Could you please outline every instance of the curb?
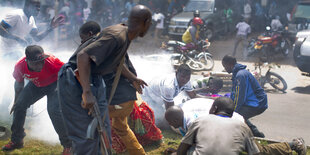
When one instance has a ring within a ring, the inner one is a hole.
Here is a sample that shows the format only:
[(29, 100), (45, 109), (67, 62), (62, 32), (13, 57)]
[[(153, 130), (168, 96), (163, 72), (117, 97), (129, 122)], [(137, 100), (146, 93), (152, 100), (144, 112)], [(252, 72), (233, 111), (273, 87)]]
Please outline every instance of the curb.
[[(272, 139), (267, 138), (253, 137), (257, 140), (261, 140), (266, 141), (269, 143), (279, 143), (284, 141), (280, 141)], [(307, 145), (307, 149), (310, 149), (310, 145)]]

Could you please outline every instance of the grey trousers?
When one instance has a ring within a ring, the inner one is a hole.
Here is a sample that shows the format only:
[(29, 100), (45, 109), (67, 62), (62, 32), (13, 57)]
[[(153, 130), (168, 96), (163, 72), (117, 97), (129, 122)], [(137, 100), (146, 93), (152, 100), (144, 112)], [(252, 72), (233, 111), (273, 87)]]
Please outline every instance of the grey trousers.
[(233, 54), (231, 55), (235, 56), (236, 55), (236, 51), (240, 42), (242, 43), (243, 51), (243, 59), (246, 60), (247, 58), (247, 46), (248, 44), (247, 37), (242, 35), (237, 35), (235, 39), (234, 48)]

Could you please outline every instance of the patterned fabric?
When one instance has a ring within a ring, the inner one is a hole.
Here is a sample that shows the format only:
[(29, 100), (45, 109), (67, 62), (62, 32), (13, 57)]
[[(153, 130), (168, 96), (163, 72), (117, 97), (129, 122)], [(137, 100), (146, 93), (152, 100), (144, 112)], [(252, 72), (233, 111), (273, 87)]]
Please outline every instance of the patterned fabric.
[[(140, 144), (144, 146), (153, 142), (161, 140), (162, 138), (161, 130), (160, 129), (156, 127), (155, 123), (154, 114), (153, 110), (149, 107), (147, 103), (143, 102), (142, 103), (139, 107), (135, 102), (133, 110), (130, 115), (128, 119), (128, 123), (130, 127), (135, 134)], [(112, 128), (112, 148), (118, 153), (120, 153), (126, 151), (126, 147), (125, 146), (122, 142), (119, 136), (116, 135), (114, 130)]]

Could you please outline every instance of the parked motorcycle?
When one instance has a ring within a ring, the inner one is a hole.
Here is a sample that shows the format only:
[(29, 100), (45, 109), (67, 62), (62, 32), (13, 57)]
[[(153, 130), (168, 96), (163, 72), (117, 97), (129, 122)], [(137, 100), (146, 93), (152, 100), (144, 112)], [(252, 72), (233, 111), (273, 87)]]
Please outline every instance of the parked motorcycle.
[[(255, 70), (251, 72), (257, 80), (264, 89), (265, 84), (268, 83), (274, 88), (285, 93), (287, 88), (287, 84), (285, 80), (279, 74), (269, 71), (276, 65), (272, 64), (264, 63), (264, 64), (260, 62), (261, 63), (255, 63)], [(261, 67), (263, 66), (268, 66), (268, 68), (269, 68), (265, 74), (266, 75), (262, 75)], [(277, 65), (275, 66), (279, 67), (281, 66)]]
[(269, 26), (266, 27), (266, 32), (256, 38), (252, 38), (249, 43), (248, 46), (248, 56), (251, 56), (256, 54), (260, 54), (261, 56), (266, 58), (269, 63), (276, 54), (282, 54), (284, 57), (288, 56), (289, 52), (292, 48), (292, 45), (288, 36), (287, 30), (274, 32), (271, 31)]
[(212, 70), (214, 66), (214, 61), (211, 54), (209, 53), (208, 48), (210, 47), (211, 43), (210, 43), (207, 38), (206, 40), (201, 40), (199, 44), (194, 48), (187, 48), (185, 43), (179, 41), (171, 40), (167, 42), (163, 42), (162, 44), (162, 48), (169, 52), (173, 53), (171, 60), (172, 65), (174, 66), (178, 66), (182, 64), (183, 63), (187, 64), (192, 70), (197, 71), (208, 70)]

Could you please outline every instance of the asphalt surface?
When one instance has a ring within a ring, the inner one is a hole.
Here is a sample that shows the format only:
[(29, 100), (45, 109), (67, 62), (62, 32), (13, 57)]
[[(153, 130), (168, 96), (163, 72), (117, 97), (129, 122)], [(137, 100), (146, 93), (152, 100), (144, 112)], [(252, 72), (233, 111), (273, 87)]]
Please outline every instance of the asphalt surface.
[[(268, 84), (266, 84), (267, 88), (265, 88), (266, 92), (267, 92), (269, 108), (262, 114), (251, 119), (256, 126), (263, 132), (265, 133), (266, 138), (274, 139), (281, 141), (289, 141), (297, 137), (303, 137), (307, 145), (310, 145), (310, 125), (309, 121), (310, 115), (310, 77), (302, 76), (301, 73), (296, 66), (293, 59), (292, 51), (289, 56), (285, 58), (281, 55), (277, 56), (277, 59), (275, 63), (282, 65), (280, 68), (272, 69), (272, 71), (277, 73), (284, 78), (288, 85), (287, 93), (284, 93), (276, 91)], [(226, 54), (230, 54), (232, 51), (234, 42), (231, 36), (231, 39), (224, 41), (215, 41), (213, 45), (210, 50), (215, 57), (218, 60), (214, 70), (219, 71), (224, 69), (221, 65), (221, 58)], [(240, 61), (241, 64), (246, 64), (250, 70), (254, 70), (253, 62), (257, 61), (255, 58), (251, 58), (247, 61)], [(239, 48), (238, 55), (240, 60), (241, 55), (243, 49)], [(263, 72), (264, 74), (266, 71), (266, 67)]]
[[(310, 125), (309, 121), (310, 115), (310, 77), (302, 76), (295, 64), (291, 52), (289, 56), (285, 58), (279, 54), (274, 62), (282, 66), (271, 70), (281, 75), (286, 81), (288, 85), (288, 88), (286, 93), (276, 91), (267, 83), (265, 90), (267, 91), (269, 108), (262, 114), (251, 119), (254, 124), (265, 134), (266, 138), (273, 139), (280, 141), (289, 141), (297, 137), (303, 137), (307, 145), (310, 145)], [(215, 61), (215, 66), (213, 71), (222, 71), (223, 69), (221, 62), (222, 57), (227, 54), (231, 54), (233, 49), (234, 43), (233, 36), (225, 39), (212, 41), (210, 49), (210, 53), (213, 54)], [(133, 42), (129, 50), (129, 53), (135, 55), (146, 55), (163, 52), (159, 49), (160, 45), (160, 41), (155, 41), (150, 37), (146, 37), (145, 39), (141, 39)], [(258, 60), (255, 58), (250, 58), (246, 61), (241, 61), (240, 57), (242, 56), (242, 48), (239, 46), (237, 53), (237, 59), (239, 63), (247, 65), (250, 70), (254, 70), (254, 62)], [(263, 73), (265, 73), (267, 69), (263, 69)], [(195, 73), (199, 75), (201, 73)]]

